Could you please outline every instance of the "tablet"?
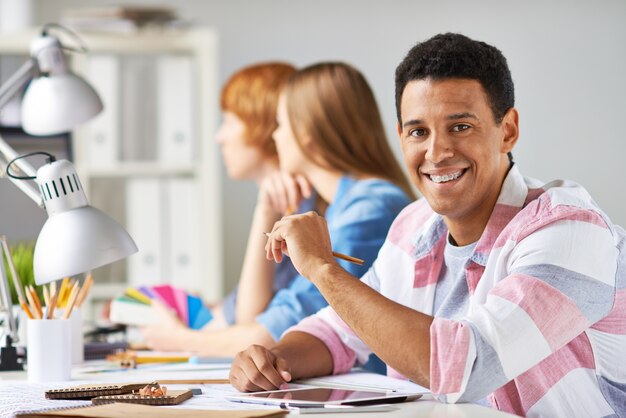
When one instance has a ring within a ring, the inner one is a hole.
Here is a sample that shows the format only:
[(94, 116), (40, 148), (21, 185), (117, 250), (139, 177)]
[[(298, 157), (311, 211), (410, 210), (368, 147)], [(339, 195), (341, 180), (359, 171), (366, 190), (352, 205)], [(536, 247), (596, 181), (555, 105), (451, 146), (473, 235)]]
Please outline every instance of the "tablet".
[(316, 387), (307, 387), (294, 389), (270, 391), (230, 395), (226, 396), (227, 400), (238, 402), (254, 403), (276, 405), (284, 407), (316, 407), (327, 405), (363, 405), (387, 403), (395, 403), (418, 399), (422, 394), (391, 392), (383, 392)]

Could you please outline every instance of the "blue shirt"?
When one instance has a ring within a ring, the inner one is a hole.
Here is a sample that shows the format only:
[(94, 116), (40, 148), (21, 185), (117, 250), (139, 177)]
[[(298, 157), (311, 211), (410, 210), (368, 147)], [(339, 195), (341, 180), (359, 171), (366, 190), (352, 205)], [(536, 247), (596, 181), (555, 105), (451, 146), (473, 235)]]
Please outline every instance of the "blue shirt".
[[(329, 229), (333, 250), (365, 260), (362, 266), (342, 260), (338, 260), (342, 267), (356, 277), (362, 277), (376, 258), (379, 250), (384, 241), (390, 226), (396, 216), (410, 201), (402, 189), (391, 182), (379, 179), (358, 180), (345, 176), (340, 179), (334, 201), (328, 206), (325, 215)], [(315, 313), (328, 304), (316, 287), (302, 275), (296, 275), (287, 287), (278, 291), (265, 311), (255, 319), (268, 330), (276, 342), (286, 330), (304, 318)]]
[[(288, 257), (285, 257), (283, 262), (275, 265), (275, 271), (273, 279), (273, 290), (274, 294), (280, 290), (287, 287), (298, 274), (298, 273)], [(233, 291), (225, 297), (222, 304), (222, 308), (225, 320), (228, 325), (234, 325), (236, 322), (236, 307), (238, 291), (238, 286), (233, 289)], [(313, 210), (317, 196), (314, 192), (311, 197), (302, 201), (298, 209), (297, 213), (302, 213)]]

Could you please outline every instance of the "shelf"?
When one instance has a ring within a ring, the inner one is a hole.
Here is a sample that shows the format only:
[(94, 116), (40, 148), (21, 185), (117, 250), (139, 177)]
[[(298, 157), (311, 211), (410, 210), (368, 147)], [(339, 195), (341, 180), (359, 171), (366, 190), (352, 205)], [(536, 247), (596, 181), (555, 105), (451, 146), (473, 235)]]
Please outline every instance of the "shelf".
[(136, 177), (192, 177), (198, 175), (199, 170), (196, 165), (165, 165), (161, 163), (151, 162), (123, 162), (105, 167), (91, 167), (84, 165), (77, 164), (82, 176), (88, 176), (94, 178), (113, 178)]
[(124, 283), (110, 283), (94, 282), (94, 284), (90, 291), (89, 297), (94, 300), (98, 301), (105, 300), (107, 301), (123, 294), (128, 285)]
[[(122, 261), (94, 269), (94, 288), (87, 309), (93, 317), (106, 301), (120, 295), (129, 286), (170, 284), (201, 295), (208, 302), (217, 302), (224, 295), (221, 191), (219, 147), (214, 139), (219, 111), (218, 34), (209, 27), (170, 31), (140, 31), (136, 34), (78, 33), (88, 50), (87, 54), (67, 53), (69, 67), (90, 82), (103, 100), (104, 112), (72, 132), (71, 140), (74, 162), (90, 204), (117, 220), (125, 227), (138, 245), (138, 253)], [(41, 28), (22, 32), (0, 35), (0, 54), (11, 59), (16, 55), (28, 56), (31, 41), (39, 36)], [(75, 46), (76, 42), (60, 31), (54, 31), (64, 45)]]

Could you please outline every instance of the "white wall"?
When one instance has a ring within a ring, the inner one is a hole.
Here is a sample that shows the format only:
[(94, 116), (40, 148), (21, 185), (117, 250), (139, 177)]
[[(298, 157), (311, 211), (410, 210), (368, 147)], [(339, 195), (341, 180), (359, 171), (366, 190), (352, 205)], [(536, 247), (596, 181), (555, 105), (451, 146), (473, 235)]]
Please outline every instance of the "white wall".
[[(626, 138), (623, 127), (626, 109), (626, 1), (620, 0), (570, 1), (522, 1), (486, 0), (476, 2), (400, 0), (393, 1), (335, 0), (178, 0), (174, 1), (158, 0), (155, 4), (167, 4), (178, 9), (180, 15), (201, 24), (216, 27), (221, 35), (220, 79), (225, 80), (234, 69), (258, 60), (283, 59), (302, 66), (320, 60), (344, 60), (359, 67), (370, 80), (380, 105), (391, 141), (398, 150), (395, 134), (394, 83), (393, 76), (395, 67), (413, 44), (440, 32), (456, 31), (499, 47), (508, 59), (516, 86), (517, 106), (520, 112), (521, 138), (514, 154), (524, 174), (542, 179), (569, 178), (584, 184), (599, 203), (616, 222), (626, 226), (626, 194), (623, 170), (626, 153)], [(224, 195), (226, 272), (231, 286), (238, 277), (255, 196), (253, 185), (229, 181), (224, 173)], [(36, 22), (56, 21), (63, 8), (112, 3), (98, 0), (36, 0)], [(153, 1), (115, 1), (115, 3), (149, 4)]]

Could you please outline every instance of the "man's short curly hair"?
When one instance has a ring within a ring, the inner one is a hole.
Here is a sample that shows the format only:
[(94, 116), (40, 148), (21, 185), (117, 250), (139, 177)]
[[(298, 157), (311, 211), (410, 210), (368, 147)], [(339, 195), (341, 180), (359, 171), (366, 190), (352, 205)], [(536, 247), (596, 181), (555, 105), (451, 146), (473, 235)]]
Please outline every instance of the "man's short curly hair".
[(428, 79), (439, 80), (455, 78), (477, 80), (481, 85), (485, 92), (496, 123), (499, 124), (507, 111), (514, 106), (514, 86), (506, 59), (498, 49), (483, 42), (473, 40), (463, 35), (454, 33), (446, 33), (437, 35), (414, 46), (398, 66), (395, 75), (395, 97), (398, 122), (401, 123), (401, 101), (404, 89), (409, 82), (416, 80)]

